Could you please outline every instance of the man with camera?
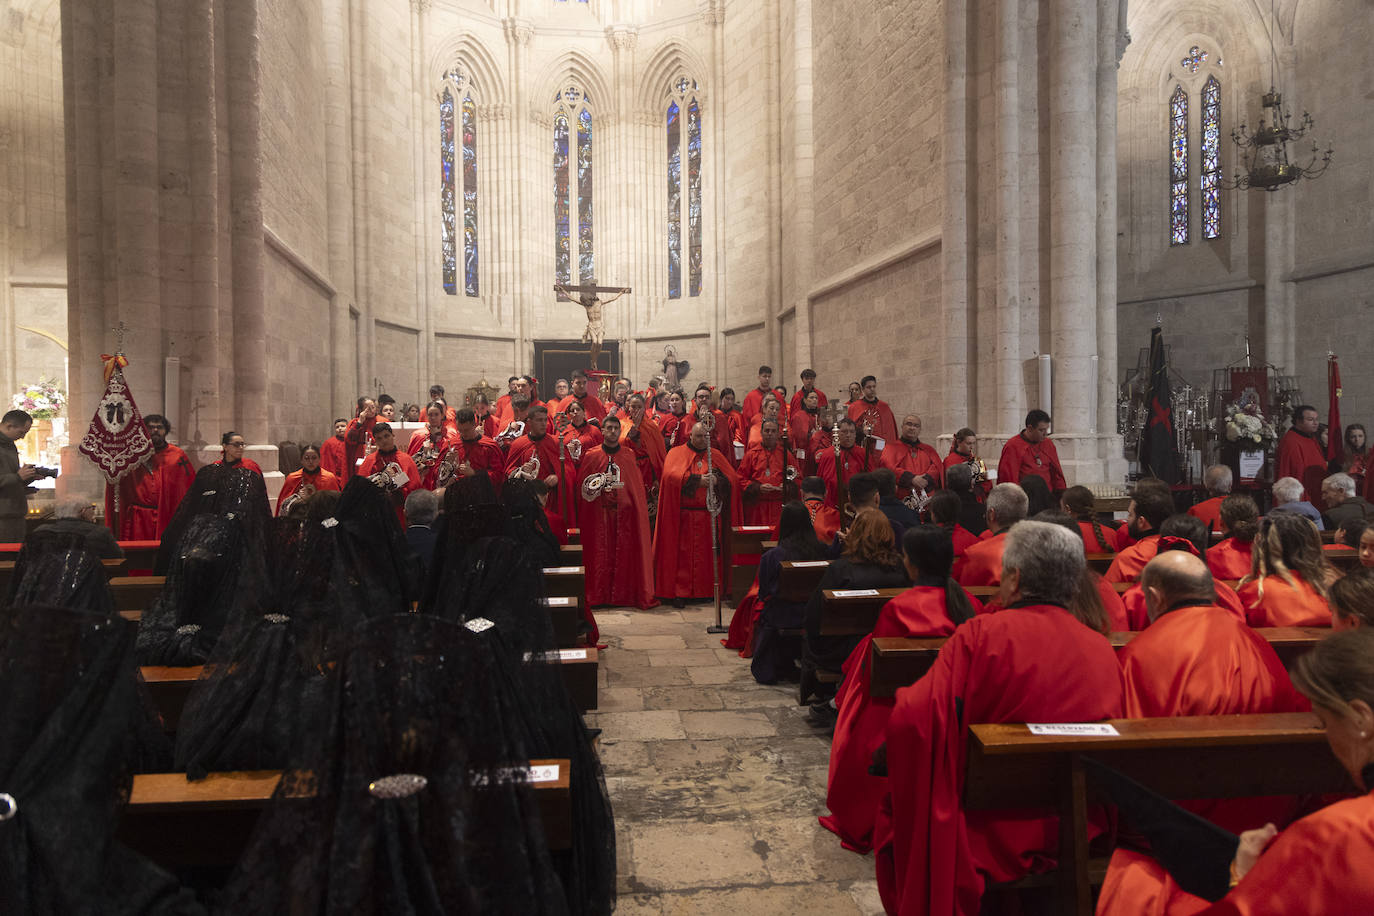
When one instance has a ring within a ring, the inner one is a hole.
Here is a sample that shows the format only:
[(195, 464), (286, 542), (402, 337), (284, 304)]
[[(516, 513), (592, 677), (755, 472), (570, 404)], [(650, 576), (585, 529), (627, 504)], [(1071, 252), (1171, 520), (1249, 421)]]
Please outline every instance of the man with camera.
[(28, 487), (41, 473), (41, 469), (31, 465), (21, 465), (15, 443), (28, 434), (33, 419), (26, 411), (15, 409), (7, 412), (0, 419), (0, 543), (21, 543), (26, 537), (25, 521), (28, 509)]

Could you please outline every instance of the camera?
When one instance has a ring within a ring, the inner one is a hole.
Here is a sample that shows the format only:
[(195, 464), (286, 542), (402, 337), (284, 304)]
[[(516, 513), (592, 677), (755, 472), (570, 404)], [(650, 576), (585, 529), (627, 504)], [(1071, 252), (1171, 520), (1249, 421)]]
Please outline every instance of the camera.
[(60, 475), (59, 469), (38, 466), (34, 466), (35, 475), (34, 479), (55, 478)]

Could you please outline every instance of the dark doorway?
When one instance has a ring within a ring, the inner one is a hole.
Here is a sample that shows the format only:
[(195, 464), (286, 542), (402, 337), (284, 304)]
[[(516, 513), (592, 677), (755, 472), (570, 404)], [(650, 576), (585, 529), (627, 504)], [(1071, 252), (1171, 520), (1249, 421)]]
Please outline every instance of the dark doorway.
[[(541, 398), (546, 393), (551, 394), (556, 380), (560, 378), (569, 379), (573, 369), (590, 369), (590, 346), (579, 340), (537, 340), (533, 342), (535, 372), (540, 381)], [(620, 373), (619, 341), (607, 340), (602, 343), (598, 368), (604, 371)]]

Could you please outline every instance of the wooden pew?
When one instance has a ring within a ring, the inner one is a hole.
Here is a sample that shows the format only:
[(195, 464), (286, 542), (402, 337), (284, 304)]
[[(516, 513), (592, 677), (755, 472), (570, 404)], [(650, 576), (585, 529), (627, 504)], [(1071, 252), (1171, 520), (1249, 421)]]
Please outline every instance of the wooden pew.
[[(261, 811), (266, 808), (280, 779), (280, 770), (213, 773), (203, 780), (191, 782), (181, 773), (141, 774), (134, 777), (131, 795), (116, 834), (121, 841), (164, 867), (230, 866), (241, 856)], [(530, 760), (537, 775), (533, 788), (551, 850), (564, 850), (571, 847), (572, 819), (568, 760)]]
[[(175, 732), (185, 704), (195, 683), (202, 675), (204, 667), (198, 665), (181, 667), (145, 666), (140, 669), (151, 700), (163, 719), (164, 727), (168, 732)], [(597, 677), (599, 658), (595, 646), (558, 650), (558, 661), (565, 684), (581, 712), (597, 709)]]
[[(870, 697), (893, 697), (897, 689), (914, 683), (929, 670), (947, 638), (877, 637), (872, 640), (870, 651)], [(1325, 628), (1284, 627), (1280, 628), (1256, 628), (1255, 632), (1268, 641), (1285, 666), (1290, 669), (1299, 656), (1311, 650), (1316, 643), (1331, 631)], [(1114, 649), (1119, 650), (1137, 636), (1137, 632), (1113, 632), (1109, 637)]]
[[(111, 578), (124, 576), (128, 568), (127, 558), (113, 558), (111, 559), (102, 559), (101, 562), (107, 576)], [(17, 561), (13, 559), (0, 560), (0, 593), (5, 592), (9, 587), (13, 577)]]
[[(962, 806), (967, 810), (1039, 807), (1055, 808), (1060, 816), (1060, 869), (1047, 879), (1055, 885), (1059, 912), (1087, 916), (1094, 911), (1090, 885), (1087, 832), (1089, 791), (1082, 757), (1089, 756), (1121, 772), (1170, 799), (1225, 798), (1346, 792), (1351, 789), (1349, 777), (1330, 752), (1318, 719), (1311, 713), (1110, 720), (1116, 737), (1032, 735), (1025, 724), (976, 724), (971, 726)], [(1046, 876), (1035, 876), (1025, 886), (1045, 885)]]
[(779, 579), (778, 595), (782, 600), (794, 602), (807, 602), (818, 587), (829, 564), (828, 560), (794, 562), (786, 561), (781, 564)]
[(1111, 565), (1116, 556), (1114, 553), (1109, 553), (1091, 552), (1086, 554), (1088, 566), (1099, 574), (1105, 574)]
[(568, 545), (580, 545), (580, 528), (575, 527), (567, 529)]
[(115, 609), (121, 611), (142, 610), (152, 605), (159, 595), (165, 582), (165, 576), (139, 576), (135, 577), (116, 577), (109, 580)]
[(1323, 554), (1329, 562), (1342, 572), (1348, 572), (1355, 568), (1358, 568), (1360, 563), (1358, 551), (1352, 548), (1345, 547), (1340, 549), (1323, 550)]
[(579, 566), (583, 565), (583, 547), (579, 544), (570, 543), (568, 544), (560, 545), (560, 552), (562, 560), (565, 564)]
[(550, 597), (571, 597), (585, 602), (585, 569), (582, 565), (572, 566), (547, 567), (543, 570), (546, 595)]
[(732, 605), (737, 606), (749, 589), (757, 572), (758, 558), (767, 548), (765, 544), (776, 544), (771, 539), (771, 528), (767, 526), (734, 526), (731, 530), (731, 543), (732, 555), (749, 557), (749, 561), (736, 564), (732, 562), (730, 569), (728, 595)]

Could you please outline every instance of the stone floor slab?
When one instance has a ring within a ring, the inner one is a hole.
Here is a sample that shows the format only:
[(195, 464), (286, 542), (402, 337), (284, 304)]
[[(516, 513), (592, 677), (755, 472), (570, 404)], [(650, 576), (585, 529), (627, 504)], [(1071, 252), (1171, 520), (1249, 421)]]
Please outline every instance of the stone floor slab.
[(851, 896), (834, 884), (810, 884), (801, 886), (773, 886), (763, 892), (753, 887), (739, 887), (721, 890), (704, 890), (693, 893), (668, 893), (663, 895), (663, 913), (667, 916), (722, 916), (726, 914), (746, 914), (750, 916), (848, 916), (861, 913)]
[[(631, 826), (630, 830), (634, 851), (634, 877), (643, 890), (650, 891), (766, 882), (769, 878), (764, 860), (756, 847), (754, 835), (747, 824), (723, 822), (705, 824), (689, 820), (671, 820)], [(731, 910), (715, 910), (723, 914)]]
[(720, 660), (712, 649), (681, 649), (679, 650), (646, 650), (643, 654), (647, 664), (652, 667), (671, 666), (697, 667), (702, 666), (714, 666), (720, 664)]
[(618, 712), (597, 713), (592, 716), (595, 727), (601, 728), (608, 738), (642, 741), (672, 739), (682, 739), (688, 737), (682, 722), (680, 712), (673, 710)]
[(713, 712), (681, 712), (683, 726), (688, 737), (697, 738), (726, 737), (760, 737), (778, 734), (777, 726), (763, 712), (731, 711)]
[(725, 708), (721, 691), (712, 687), (643, 687), (643, 705), (645, 709), (712, 710), (720, 710)]

